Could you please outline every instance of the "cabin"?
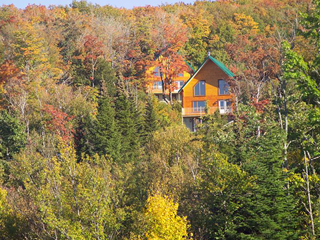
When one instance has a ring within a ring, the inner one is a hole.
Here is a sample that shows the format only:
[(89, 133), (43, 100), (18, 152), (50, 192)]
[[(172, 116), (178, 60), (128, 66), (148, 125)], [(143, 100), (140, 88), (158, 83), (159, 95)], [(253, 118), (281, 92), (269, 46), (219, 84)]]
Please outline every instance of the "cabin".
[(224, 64), (209, 55), (197, 70), (185, 83), (178, 92), (182, 102), (182, 115), (184, 124), (192, 131), (195, 131), (197, 123), (200, 121), (200, 117), (208, 113), (211, 114), (218, 110), (222, 114), (228, 114), (231, 110), (231, 100), (232, 96), (229, 90), (229, 86), (226, 80), (235, 76)]
[[(218, 110), (222, 114), (228, 114), (231, 110), (231, 103), (232, 95), (229, 90), (229, 86), (226, 80), (235, 76), (227, 67), (209, 54), (208, 56), (197, 70), (191, 75), (187, 72), (183, 72), (174, 80), (176, 88), (173, 93), (173, 98), (181, 102), (182, 106), (182, 114), (183, 122), (193, 133), (196, 129), (196, 125), (201, 122), (201, 117), (207, 114), (211, 114)], [(162, 85), (159, 71), (156, 67), (149, 70), (154, 72), (154, 75), (149, 86), (150, 87), (149, 91), (157, 96), (162, 101)]]
[[(147, 88), (147, 92), (150, 93), (154, 94), (160, 101), (164, 100), (163, 97), (163, 88), (161, 79), (160, 70), (158, 66), (154, 66), (154, 67), (149, 68), (147, 72), (148, 79)], [(179, 92), (179, 91), (184, 84), (189, 80), (191, 76), (195, 71), (190, 64), (189, 64), (185, 61), (184, 61), (186, 65), (186, 71), (182, 71), (182, 72), (178, 74), (178, 76), (173, 79), (172, 80), (173, 84), (172, 99), (181, 102), (181, 96)], [(169, 91), (167, 88), (165, 94), (168, 100), (169, 97)]]

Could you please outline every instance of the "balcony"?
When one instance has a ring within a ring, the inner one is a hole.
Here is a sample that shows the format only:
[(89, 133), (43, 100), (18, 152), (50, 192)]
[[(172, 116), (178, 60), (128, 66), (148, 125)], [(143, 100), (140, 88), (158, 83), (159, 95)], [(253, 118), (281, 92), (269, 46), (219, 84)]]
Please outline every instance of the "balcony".
[(219, 109), (220, 114), (227, 114), (231, 112), (231, 107), (229, 106), (227, 107), (211, 107), (203, 108), (205, 107), (191, 108), (182, 108), (182, 116), (185, 117), (199, 117), (203, 116), (207, 114), (212, 114)]

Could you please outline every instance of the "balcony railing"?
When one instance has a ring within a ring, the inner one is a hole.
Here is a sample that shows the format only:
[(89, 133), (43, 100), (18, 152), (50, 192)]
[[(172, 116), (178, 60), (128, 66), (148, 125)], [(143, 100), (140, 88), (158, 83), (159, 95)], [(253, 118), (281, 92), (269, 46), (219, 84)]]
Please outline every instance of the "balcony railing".
[(231, 112), (231, 108), (229, 106), (228, 108), (210, 107), (204, 108), (206, 107), (200, 107), (196, 108), (182, 108), (182, 115), (185, 116), (194, 116), (199, 117), (203, 116), (207, 114), (212, 114), (216, 111), (219, 110), (220, 114), (226, 114)]

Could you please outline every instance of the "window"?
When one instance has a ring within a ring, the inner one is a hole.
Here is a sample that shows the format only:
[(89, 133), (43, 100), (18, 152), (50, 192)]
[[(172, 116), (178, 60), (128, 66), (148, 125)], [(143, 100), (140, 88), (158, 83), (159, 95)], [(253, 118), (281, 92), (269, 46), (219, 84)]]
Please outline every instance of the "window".
[(219, 100), (219, 108), (220, 114), (222, 114), (229, 113), (231, 110), (231, 102), (227, 100)]
[(176, 89), (179, 89), (183, 86), (184, 82), (185, 81), (174, 81), (175, 85), (176, 85)]
[(156, 81), (158, 82), (154, 82), (153, 85), (153, 89), (162, 89), (162, 82), (160, 81)]
[(194, 87), (194, 96), (205, 96), (205, 81), (203, 80), (199, 81)]
[(204, 112), (206, 107), (206, 105), (205, 101), (194, 101), (193, 104), (193, 112)]
[(154, 70), (154, 75), (160, 77), (160, 68), (158, 67), (157, 66)]
[(219, 80), (219, 95), (225, 95), (229, 94), (229, 87), (228, 83), (224, 80)]

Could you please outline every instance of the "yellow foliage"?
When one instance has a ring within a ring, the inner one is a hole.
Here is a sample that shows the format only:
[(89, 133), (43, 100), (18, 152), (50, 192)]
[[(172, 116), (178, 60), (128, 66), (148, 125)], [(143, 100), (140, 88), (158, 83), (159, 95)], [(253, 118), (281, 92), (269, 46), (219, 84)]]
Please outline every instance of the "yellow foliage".
[(240, 13), (241, 14), (234, 13), (234, 18), (236, 26), (236, 28), (245, 34), (248, 33), (255, 34), (259, 32), (258, 23), (254, 21), (254, 19), (250, 16), (245, 15)]
[(9, 206), (6, 199), (7, 195), (7, 192), (4, 188), (3, 190), (0, 186), (0, 236), (6, 233), (2, 231), (5, 231), (7, 218), (12, 214)]
[(184, 186), (192, 181), (196, 174), (194, 170), (197, 169), (198, 165), (195, 154), (201, 146), (201, 144), (190, 132), (185, 126), (178, 125), (167, 127), (166, 129), (157, 131), (153, 134), (153, 138), (149, 146), (150, 161), (149, 165), (154, 171), (148, 173), (152, 180), (151, 184), (154, 190), (158, 189), (158, 183), (161, 183), (161, 189), (171, 193), (175, 196), (178, 196)]
[[(3, 219), (5, 214), (6, 204), (6, 196), (7, 192), (1, 188), (0, 189), (0, 229), (3, 229), (4, 227), (4, 219)], [(1, 230), (0, 232), (1, 234)]]
[[(6, 202), (6, 197), (7, 193), (4, 189), (0, 188), (0, 215), (1, 217), (5, 208)], [(1, 224), (1, 218), (0, 220), (0, 226)]]
[[(179, 240), (188, 239), (188, 235), (187, 231), (189, 227), (186, 217), (181, 217), (177, 215), (178, 203), (174, 203), (174, 202), (169, 196), (163, 196), (161, 193), (157, 192), (148, 198), (146, 210), (144, 214), (146, 220), (146, 224), (147, 230), (142, 239), (155, 240), (165, 239), (168, 240)], [(137, 239), (141, 239), (140, 235)]]
[[(291, 173), (288, 179), (295, 187), (300, 187), (304, 185), (305, 184), (305, 180), (304, 176), (300, 173)], [(315, 186), (319, 181), (320, 180), (317, 174), (310, 174), (312, 175), (308, 175), (308, 177), (310, 185)]]

